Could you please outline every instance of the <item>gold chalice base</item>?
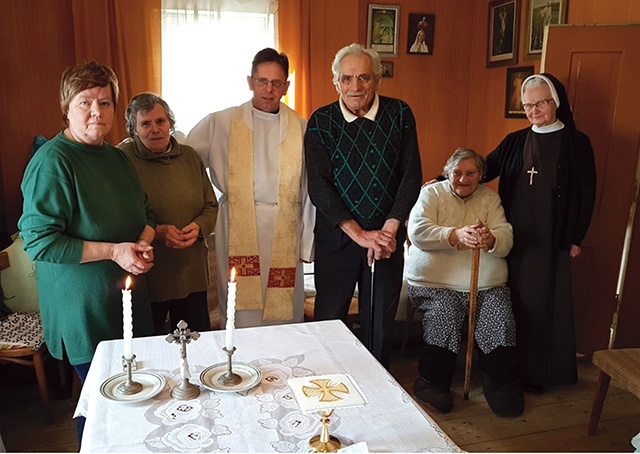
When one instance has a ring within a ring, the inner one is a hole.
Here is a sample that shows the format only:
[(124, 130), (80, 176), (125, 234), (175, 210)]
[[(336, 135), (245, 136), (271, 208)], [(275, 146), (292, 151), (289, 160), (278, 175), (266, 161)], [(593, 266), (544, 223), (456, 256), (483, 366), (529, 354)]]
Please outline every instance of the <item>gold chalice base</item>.
[(322, 435), (316, 435), (310, 439), (309, 445), (317, 452), (335, 452), (341, 448), (341, 443), (339, 439), (329, 434), (329, 439), (326, 441), (321, 441)]
[(341, 443), (339, 439), (329, 434), (328, 428), (330, 421), (329, 417), (333, 414), (333, 410), (325, 410), (319, 412), (321, 417), (321, 423), (322, 425), (321, 434), (315, 436), (310, 439), (309, 444), (316, 452), (335, 452), (341, 447)]

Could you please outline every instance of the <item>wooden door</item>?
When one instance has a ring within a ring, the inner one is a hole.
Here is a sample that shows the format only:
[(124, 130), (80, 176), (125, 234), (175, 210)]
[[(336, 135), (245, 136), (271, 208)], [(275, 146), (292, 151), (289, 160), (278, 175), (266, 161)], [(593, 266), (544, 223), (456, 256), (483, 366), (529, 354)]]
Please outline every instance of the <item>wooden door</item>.
[[(541, 66), (544, 71), (556, 75), (566, 86), (578, 128), (590, 137), (595, 153), (598, 180), (596, 201), (590, 229), (582, 246), (582, 254), (572, 263), (574, 306), (578, 352), (589, 354), (608, 345), (610, 327), (617, 300), (616, 291), (624, 240), (628, 222), (630, 206), (635, 195), (640, 138), (640, 78), (640, 25), (614, 25), (600, 26), (566, 25), (549, 27), (545, 52)], [(633, 257), (628, 262), (625, 285), (621, 302), (620, 319), (616, 347), (629, 346), (640, 347), (640, 292), (638, 288), (640, 279), (640, 262)], [(637, 253), (640, 233), (637, 221), (631, 250)]]

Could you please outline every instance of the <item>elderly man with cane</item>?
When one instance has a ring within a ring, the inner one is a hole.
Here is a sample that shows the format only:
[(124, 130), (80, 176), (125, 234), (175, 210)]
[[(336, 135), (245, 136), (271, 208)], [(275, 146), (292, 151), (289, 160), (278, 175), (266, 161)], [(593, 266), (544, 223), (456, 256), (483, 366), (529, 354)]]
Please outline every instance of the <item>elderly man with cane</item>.
[(352, 44), (339, 50), (332, 64), (333, 82), (339, 94), (339, 100), (316, 110), (309, 119), (305, 140), (309, 195), (317, 210), (315, 233), (315, 282), (317, 292), (314, 315), (316, 320), (345, 319), (357, 282), (363, 342), (383, 365), (388, 368), (395, 316), (401, 288), (404, 258), (402, 245), (406, 239), (404, 223), (419, 193), (421, 182), (421, 168), (415, 121), (409, 106), (404, 101), (377, 95), (383, 70), (377, 53), (358, 44)]
[[(470, 324), (465, 397), (467, 397), (471, 351), (475, 340), (483, 376), (483, 391), (492, 412), (504, 416), (519, 416), (524, 408), (524, 395), (517, 376), (515, 324), (507, 281), (507, 266), (505, 258), (513, 244), (512, 227), (506, 220), (499, 196), (493, 191), (479, 184), (486, 169), (484, 158), (470, 149), (457, 149), (443, 167), (446, 180), (424, 187), (409, 217), (408, 234), (411, 241), (406, 271), (409, 297), (416, 308), (424, 313), (423, 326), (424, 351), (419, 360), (419, 376), (414, 386), (415, 396), (442, 413), (448, 413), (453, 408), (453, 396), (450, 390), (465, 317), (469, 314)], [(470, 310), (470, 303), (477, 303), (477, 307)]]

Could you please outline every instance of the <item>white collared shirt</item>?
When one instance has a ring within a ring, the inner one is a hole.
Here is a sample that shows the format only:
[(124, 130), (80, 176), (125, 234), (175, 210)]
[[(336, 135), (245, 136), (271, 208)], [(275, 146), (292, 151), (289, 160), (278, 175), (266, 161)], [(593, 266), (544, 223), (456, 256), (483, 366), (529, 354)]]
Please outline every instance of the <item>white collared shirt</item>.
[[(361, 117), (355, 115), (348, 109), (343, 100), (340, 96), (339, 102), (342, 113), (346, 121), (350, 123)], [(379, 108), (379, 98), (376, 92), (373, 103), (371, 107), (364, 117), (374, 122)]]

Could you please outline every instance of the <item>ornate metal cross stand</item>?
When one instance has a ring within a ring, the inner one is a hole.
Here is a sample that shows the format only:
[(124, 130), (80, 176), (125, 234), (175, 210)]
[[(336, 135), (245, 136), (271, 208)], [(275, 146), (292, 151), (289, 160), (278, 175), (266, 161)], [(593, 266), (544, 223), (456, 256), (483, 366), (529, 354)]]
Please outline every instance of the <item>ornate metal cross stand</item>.
[(201, 335), (196, 331), (192, 331), (188, 328), (188, 324), (182, 319), (177, 325), (177, 329), (166, 337), (166, 341), (170, 343), (177, 343), (180, 345), (181, 371), (181, 380), (178, 385), (172, 389), (171, 394), (173, 398), (186, 400), (196, 398), (200, 393), (200, 388), (196, 385), (189, 382), (190, 377), (186, 351), (186, 346), (191, 340), (196, 341)]

